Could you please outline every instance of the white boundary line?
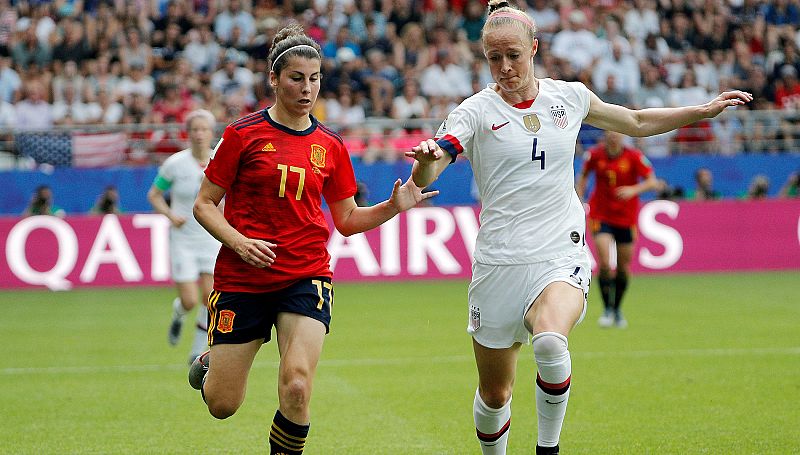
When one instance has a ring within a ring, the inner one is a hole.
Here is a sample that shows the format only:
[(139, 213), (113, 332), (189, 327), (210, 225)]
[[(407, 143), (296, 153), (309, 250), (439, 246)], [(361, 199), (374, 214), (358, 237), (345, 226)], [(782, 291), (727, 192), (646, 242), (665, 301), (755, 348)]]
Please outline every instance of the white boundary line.
[[(784, 347), (782, 348), (725, 348), (623, 351), (591, 352), (576, 352), (571, 355), (577, 359), (585, 358), (589, 359), (602, 358), (639, 358), (685, 356), (710, 356), (714, 357), (748, 355), (800, 355), (800, 347)], [(156, 371), (175, 371), (186, 370), (187, 366), (180, 364), (151, 364), (147, 365), (71, 366), (0, 368), (0, 376), (20, 376), (24, 375), (122, 373)], [(324, 359), (319, 362), (319, 367), (378, 366), (385, 366), (419, 364), (434, 364), (472, 362), (474, 357), (470, 355), (457, 355), (455, 356), (387, 358), (335, 359)], [(278, 361), (256, 361), (252, 367), (259, 369), (264, 368), (276, 369), (278, 365)]]

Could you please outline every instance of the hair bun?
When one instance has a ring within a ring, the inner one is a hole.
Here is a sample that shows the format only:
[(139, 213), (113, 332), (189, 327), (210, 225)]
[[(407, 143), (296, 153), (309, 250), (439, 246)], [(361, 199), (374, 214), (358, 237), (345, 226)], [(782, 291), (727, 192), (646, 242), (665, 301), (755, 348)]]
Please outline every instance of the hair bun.
[(505, 0), (490, 0), (488, 3), (488, 13), (491, 14), (497, 10), (506, 7), (510, 7), (509, 1)]

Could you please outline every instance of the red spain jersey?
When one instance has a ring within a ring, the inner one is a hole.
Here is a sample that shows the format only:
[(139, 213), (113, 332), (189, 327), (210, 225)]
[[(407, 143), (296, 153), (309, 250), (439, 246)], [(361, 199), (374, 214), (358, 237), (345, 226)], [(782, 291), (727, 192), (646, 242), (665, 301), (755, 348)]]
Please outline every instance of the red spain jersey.
[(582, 173), (595, 172), (595, 186), (589, 201), (589, 218), (620, 227), (631, 227), (636, 225), (639, 205), (639, 200), (638, 196), (625, 200), (617, 198), (616, 191), (617, 187), (636, 185), (641, 179), (649, 177), (653, 171), (651, 163), (640, 150), (629, 147), (623, 147), (623, 151), (616, 157), (611, 157), (607, 154), (605, 144), (599, 144), (586, 152)]
[(227, 126), (205, 172), (208, 179), (226, 190), (224, 214), (228, 222), (246, 237), (264, 240), (277, 244), (274, 250), (277, 257), (272, 266), (261, 269), (246, 263), (231, 249), (222, 247), (217, 258), (214, 275), (215, 290), (238, 292), (268, 292), (283, 288), (302, 278), (317, 276), (332, 276), (326, 244), (330, 234), (322, 209), (322, 196), (329, 204), (354, 196), (356, 192), (356, 182), (350, 158), (341, 138), (311, 116), (311, 126), (303, 131), (295, 131), (275, 122), (265, 109), (244, 117)]

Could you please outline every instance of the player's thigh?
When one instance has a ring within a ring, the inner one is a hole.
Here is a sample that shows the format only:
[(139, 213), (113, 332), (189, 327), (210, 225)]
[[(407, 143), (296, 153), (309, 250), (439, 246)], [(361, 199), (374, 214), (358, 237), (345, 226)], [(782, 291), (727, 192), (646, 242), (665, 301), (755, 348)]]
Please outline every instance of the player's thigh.
[(247, 384), (247, 378), (256, 354), (263, 343), (263, 339), (259, 339), (240, 344), (213, 344), (210, 349), (209, 368), (204, 386), (205, 393), (217, 399), (236, 402), (242, 402)]
[(610, 251), (615, 239), (612, 234), (605, 232), (599, 231), (593, 234), (593, 238), (597, 252), (597, 257), (600, 267), (608, 269), (610, 266)]
[(526, 315), (526, 322), (534, 334), (548, 331), (555, 332), (568, 336), (572, 328), (580, 321), (585, 309), (585, 295), (584, 290), (564, 281), (554, 281), (547, 285), (535, 301)]
[(309, 379), (313, 377), (320, 357), (326, 333), (326, 326), (320, 321), (301, 314), (286, 312), (278, 313), (276, 327), (278, 346), (281, 358), (280, 363), (280, 376), (283, 382), (297, 377)]
[(485, 402), (492, 407), (498, 408), (504, 405), (511, 393), (515, 379), (517, 361), (521, 343), (514, 343), (510, 348), (494, 349), (483, 346), (473, 339), (473, 348), (478, 372), (480, 393)]
[(617, 242), (616, 250), (617, 252), (617, 269), (628, 273), (630, 269), (634, 248), (633, 242), (623, 243)]

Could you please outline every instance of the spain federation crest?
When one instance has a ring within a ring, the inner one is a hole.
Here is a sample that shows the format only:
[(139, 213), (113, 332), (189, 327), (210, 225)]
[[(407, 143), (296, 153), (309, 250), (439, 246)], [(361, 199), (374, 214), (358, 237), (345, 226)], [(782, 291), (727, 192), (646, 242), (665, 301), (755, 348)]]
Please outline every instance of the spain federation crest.
[(233, 329), (233, 324), (235, 316), (235, 312), (228, 310), (223, 310), (219, 312), (217, 327), (218, 331), (222, 333), (230, 333)]
[(312, 144), (311, 149), (310, 160), (313, 165), (319, 168), (324, 168), (326, 160), (326, 150), (323, 146), (316, 144)]
[(523, 121), (525, 126), (530, 132), (534, 133), (538, 132), (541, 126), (540, 120), (538, 118), (536, 114), (528, 114), (523, 117)]
[(567, 114), (565, 109), (563, 105), (558, 105), (552, 106), (550, 112), (554, 122), (555, 126), (564, 129), (568, 124)]

